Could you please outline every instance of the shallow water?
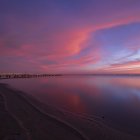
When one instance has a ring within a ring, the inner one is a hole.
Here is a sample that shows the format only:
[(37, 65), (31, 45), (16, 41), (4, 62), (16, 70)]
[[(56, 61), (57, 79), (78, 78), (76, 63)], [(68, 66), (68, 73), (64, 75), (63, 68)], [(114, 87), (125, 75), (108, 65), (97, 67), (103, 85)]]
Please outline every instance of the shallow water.
[(7, 83), (14, 87), (34, 96), (37, 99), (44, 103), (48, 104), (48, 103), (65, 110), (69, 111), (73, 113), (77, 113), (84, 114), (88, 116), (92, 116), (94, 115), (100, 117), (104, 119), (108, 125), (111, 125), (116, 128), (121, 130), (135, 135), (139, 135), (140, 129), (140, 77), (133, 77), (121, 76), (117, 77), (109, 76), (62, 76), (60, 77), (37, 78), (25, 79), (15, 79), (1, 80), (0, 83)]

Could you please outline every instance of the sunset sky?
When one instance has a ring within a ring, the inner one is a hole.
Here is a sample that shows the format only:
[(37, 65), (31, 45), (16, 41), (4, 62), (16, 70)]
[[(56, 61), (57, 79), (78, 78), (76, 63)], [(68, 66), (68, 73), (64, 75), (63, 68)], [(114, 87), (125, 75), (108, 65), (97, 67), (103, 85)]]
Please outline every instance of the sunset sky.
[(0, 72), (25, 72), (58, 73), (140, 73), (140, 0), (0, 0)]

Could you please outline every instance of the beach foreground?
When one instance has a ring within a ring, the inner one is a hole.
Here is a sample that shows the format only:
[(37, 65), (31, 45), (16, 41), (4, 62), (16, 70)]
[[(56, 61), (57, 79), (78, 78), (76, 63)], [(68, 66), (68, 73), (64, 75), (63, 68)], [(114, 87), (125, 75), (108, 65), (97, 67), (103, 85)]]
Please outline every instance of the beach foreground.
[(5, 84), (0, 84), (0, 140), (95, 140), (132, 140), (139, 140), (140, 137), (136, 136), (129, 135), (129, 134), (112, 128), (114, 127), (109, 126), (104, 122), (103, 118), (93, 117), (95, 116), (89, 117), (85, 116), (81, 114), (75, 114), (59, 109), (57, 109), (49, 105), (45, 105), (39, 102), (27, 94), (12, 88)]

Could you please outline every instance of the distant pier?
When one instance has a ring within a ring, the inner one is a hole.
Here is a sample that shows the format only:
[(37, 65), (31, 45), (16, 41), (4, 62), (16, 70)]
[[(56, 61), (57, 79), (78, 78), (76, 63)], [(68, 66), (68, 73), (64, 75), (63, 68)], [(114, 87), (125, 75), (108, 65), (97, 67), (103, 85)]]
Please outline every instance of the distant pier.
[(20, 78), (31, 78), (44, 77), (49, 77), (62, 76), (61, 74), (0, 74), (0, 79), (7, 79)]

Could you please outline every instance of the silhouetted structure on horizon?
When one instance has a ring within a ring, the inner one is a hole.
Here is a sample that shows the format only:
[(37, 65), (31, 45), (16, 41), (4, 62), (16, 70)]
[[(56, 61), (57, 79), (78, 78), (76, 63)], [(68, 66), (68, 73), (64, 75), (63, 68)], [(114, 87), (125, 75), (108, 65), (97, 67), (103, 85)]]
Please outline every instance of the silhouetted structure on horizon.
[(0, 74), (0, 79), (4, 79), (17, 78), (30, 78), (43, 77), (47, 77), (50, 76), (48, 77), (52, 76), (50, 77), (55, 76), (61, 76), (61, 74)]

